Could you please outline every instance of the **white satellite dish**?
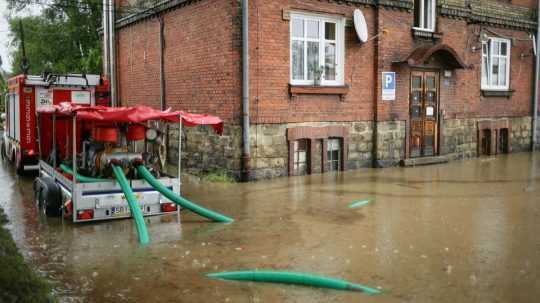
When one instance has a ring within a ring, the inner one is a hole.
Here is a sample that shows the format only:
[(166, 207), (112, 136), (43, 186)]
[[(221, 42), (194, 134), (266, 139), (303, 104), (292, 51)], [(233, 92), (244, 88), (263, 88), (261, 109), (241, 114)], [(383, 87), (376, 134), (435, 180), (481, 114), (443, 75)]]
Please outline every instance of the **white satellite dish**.
[(360, 41), (365, 42), (368, 40), (368, 34), (367, 25), (363, 14), (361, 10), (359, 9), (355, 9), (353, 16), (353, 18), (355, 30)]

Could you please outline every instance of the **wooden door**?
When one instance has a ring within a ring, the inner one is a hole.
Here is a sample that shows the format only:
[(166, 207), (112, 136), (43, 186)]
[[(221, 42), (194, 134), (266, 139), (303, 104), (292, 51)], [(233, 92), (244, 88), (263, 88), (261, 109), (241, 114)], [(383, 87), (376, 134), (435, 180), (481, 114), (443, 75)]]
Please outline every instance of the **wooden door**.
[(411, 73), (410, 96), (410, 157), (433, 156), (437, 154), (438, 110), (438, 99), (439, 77), (437, 72), (419, 71), (414, 71)]

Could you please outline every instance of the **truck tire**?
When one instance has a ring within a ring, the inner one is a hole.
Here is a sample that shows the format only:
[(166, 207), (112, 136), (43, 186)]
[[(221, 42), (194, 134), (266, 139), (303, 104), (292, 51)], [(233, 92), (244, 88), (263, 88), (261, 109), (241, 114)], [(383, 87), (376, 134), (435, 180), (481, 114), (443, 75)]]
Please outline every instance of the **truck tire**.
[(25, 174), (23, 161), (22, 159), (18, 159), (15, 155), (15, 161), (16, 171), (17, 175), (22, 176)]
[(1, 151), (0, 149), (0, 154), (2, 161), (5, 161), (7, 157), (6, 152), (6, 148), (5, 143), (3, 137), (1, 140), (0, 147)]
[(37, 193), (39, 205), (41, 206), (47, 216), (52, 217), (56, 217), (61, 216), (62, 212), (61, 208), (62, 206), (62, 199), (60, 189), (58, 185), (51, 178), (47, 177), (40, 177), (39, 180), (40, 185), (35, 187), (39, 192)]

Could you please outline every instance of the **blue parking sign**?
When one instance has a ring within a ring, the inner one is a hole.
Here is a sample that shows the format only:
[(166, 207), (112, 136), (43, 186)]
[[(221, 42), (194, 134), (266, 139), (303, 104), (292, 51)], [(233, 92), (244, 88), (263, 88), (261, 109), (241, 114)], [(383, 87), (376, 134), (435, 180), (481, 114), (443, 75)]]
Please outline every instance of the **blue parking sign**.
[(382, 72), (382, 100), (389, 101), (395, 100), (396, 78), (395, 72)]

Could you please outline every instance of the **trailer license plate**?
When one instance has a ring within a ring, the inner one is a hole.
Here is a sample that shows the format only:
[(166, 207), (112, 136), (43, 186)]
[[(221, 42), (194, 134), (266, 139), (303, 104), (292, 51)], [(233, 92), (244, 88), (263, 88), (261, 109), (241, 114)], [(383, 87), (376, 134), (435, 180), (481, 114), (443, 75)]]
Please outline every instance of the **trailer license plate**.
[[(124, 207), (122, 206), (120, 207), (112, 207), (111, 210), (111, 216), (125, 216), (130, 215), (131, 212), (128, 206)], [(145, 210), (144, 206), (140, 206), (141, 211), (144, 215), (145, 212)]]
[(122, 216), (129, 215), (130, 213), (130, 211), (128, 207), (112, 207), (111, 210), (111, 216)]

